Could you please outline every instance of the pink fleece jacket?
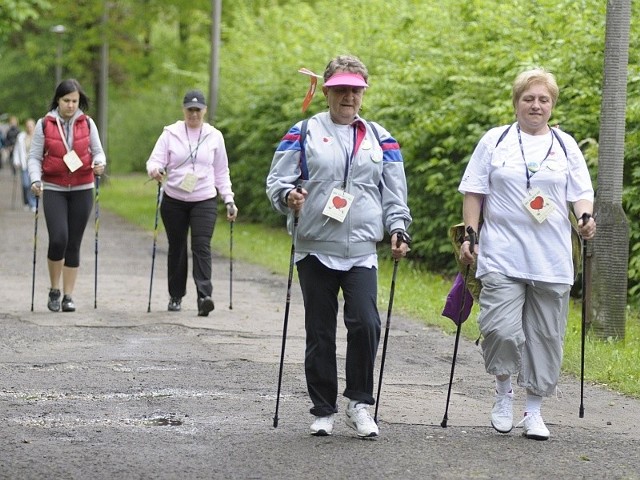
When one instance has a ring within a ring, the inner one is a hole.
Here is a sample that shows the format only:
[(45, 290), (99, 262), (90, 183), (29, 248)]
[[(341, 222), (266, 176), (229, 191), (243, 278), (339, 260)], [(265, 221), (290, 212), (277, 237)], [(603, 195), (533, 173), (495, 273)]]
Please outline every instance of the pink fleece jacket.
[[(167, 175), (167, 179), (164, 186), (164, 192), (172, 198), (184, 201), (194, 202), (209, 199), (220, 195), (224, 203), (234, 202), (234, 195), (232, 190), (226, 150), (222, 133), (208, 123), (204, 123), (200, 134), (191, 132), (188, 136), (184, 121), (179, 121), (164, 128), (146, 164), (147, 173), (151, 175), (157, 169), (164, 169)], [(190, 172), (198, 178), (193, 189), (190, 193), (179, 186)], [(192, 145), (188, 144), (191, 137)]]

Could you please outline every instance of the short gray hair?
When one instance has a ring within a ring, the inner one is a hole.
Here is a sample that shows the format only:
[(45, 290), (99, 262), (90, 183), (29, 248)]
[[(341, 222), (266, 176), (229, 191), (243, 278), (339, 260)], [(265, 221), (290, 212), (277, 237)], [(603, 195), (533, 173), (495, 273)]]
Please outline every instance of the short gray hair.
[(329, 62), (325, 69), (323, 77), (325, 82), (338, 71), (343, 72), (347, 72), (361, 74), (366, 83), (368, 80), (368, 70), (361, 60), (355, 56), (349, 55), (339, 55)]

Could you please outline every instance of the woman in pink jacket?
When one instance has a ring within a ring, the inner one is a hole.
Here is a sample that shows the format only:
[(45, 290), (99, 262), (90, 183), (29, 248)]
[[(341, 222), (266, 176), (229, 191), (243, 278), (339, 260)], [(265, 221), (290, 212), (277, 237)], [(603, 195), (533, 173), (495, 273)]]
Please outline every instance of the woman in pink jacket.
[(236, 219), (238, 211), (235, 205), (223, 135), (220, 131), (204, 121), (207, 109), (203, 92), (196, 90), (186, 92), (183, 102), (184, 119), (164, 128), (146, 164), (148, 176), (159, 182), (164, 182), (164, 192), (160, 210), (168, 241), (168, 285), (170, 300), (168, 306), (168, 311), (180, 311), (182, 298), (186, 293), (188, 270), (187, 240), (191, 232), (192, 271), (197, 293), (198, 316), (207, 316), (214, 308), (211, 277), (212, 267), (210, 246), (217, 215), (217, 197), (221, 198), (227, 208), (227, 220), (231, 222)]

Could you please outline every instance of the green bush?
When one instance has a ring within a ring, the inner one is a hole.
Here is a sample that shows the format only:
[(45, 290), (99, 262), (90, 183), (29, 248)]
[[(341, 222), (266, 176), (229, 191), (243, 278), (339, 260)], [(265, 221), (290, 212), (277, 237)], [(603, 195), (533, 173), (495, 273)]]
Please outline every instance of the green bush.
[[(299, 109), (309, 81), (295, 71), (304, 66), (321, 74), (328, 60), (340, 52), (357, 54), (370, 68), (370, 85), (363, 103), (363, 116), (383, 124), (401, 143), (409, 187), (409, 202), (414, 219), (412, 254), (429, 269), (451, 272), (454, 262), (446, 232), (451, 224), (460, 222), (462, 197), (456, 190), (469, 157), (482, 134), (491, 127), (512, 122), (511, 82), (522, 69), (542, 65), (555, 72), (561, 87), (561, 98), (552, 120), (579, 140), (590, 139), (584, 146), (588, 157), (596, 153), (603, 57), (605, 6), (597, 0), (573, 1), (503, 2), (492, 0), (482, 2), (450, 1), (446, 10), (430, 3), (413, 1), (353, 0), (346, 16), (327, 1), (289, 2), (258, 11), (235, 7), (225, 39), (220, 123), (226, 135), (235, 187), (244, 217), (272, 224), (283, 221), (273, 214), (264, 195), (264, 180), (277, 143), (293, 122), (327, 107), (318, 97), (304, 116)], [(595, 172), (595, 156), (588, 159)]]

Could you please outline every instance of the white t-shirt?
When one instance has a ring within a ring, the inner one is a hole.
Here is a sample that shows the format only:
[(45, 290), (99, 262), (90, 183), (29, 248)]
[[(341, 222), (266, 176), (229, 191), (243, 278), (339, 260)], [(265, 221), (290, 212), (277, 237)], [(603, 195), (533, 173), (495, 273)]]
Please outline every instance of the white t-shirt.
[[(476, 147), (468, 164), (459, 187), (461, 193), (475, 193), (484, 195), (483, 222), (479, 236), (479, 251), (476, 277), (480, 278), (488, 272), (498, 272), (510, 277), (556, 283), (573, 284), (574, 278), (571, 247), (571, 226), (568, 216), (568, 203), (583, 199), (593, 202), (594, 194), (586, 162), (575, 140), (569, 135), (556, 129), (567, 151), (566, 156), (557, 137), (550, 132), (544, 135), (534, 136), (521, 132), (522, 150), (518, 138), (518, 130), (514, 124), (496, 148), (496, 144), (507, 126), (493, 128), (484, 135)], [(539, 222), (525, 207), (525, 202), (530, 203), (533, 193), (537, 191), (556, 207), (543, 222)], [(537, 172), (529, 172), (529, 190), (527, 186), (527, 167), (523, 158), (523, 151), (527, 162), (536, 162), (541, 166)]]

